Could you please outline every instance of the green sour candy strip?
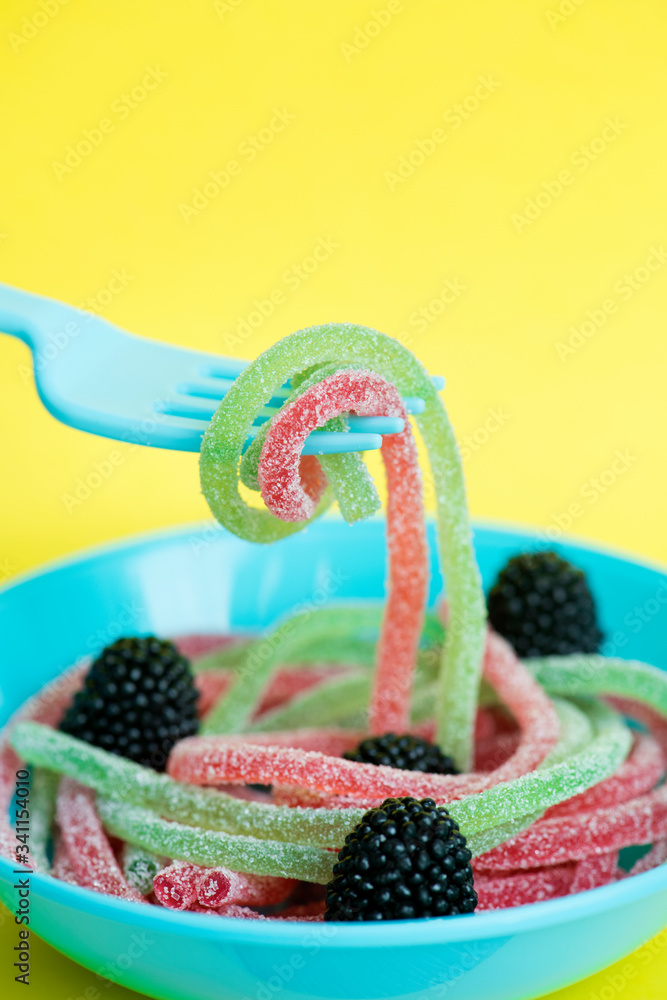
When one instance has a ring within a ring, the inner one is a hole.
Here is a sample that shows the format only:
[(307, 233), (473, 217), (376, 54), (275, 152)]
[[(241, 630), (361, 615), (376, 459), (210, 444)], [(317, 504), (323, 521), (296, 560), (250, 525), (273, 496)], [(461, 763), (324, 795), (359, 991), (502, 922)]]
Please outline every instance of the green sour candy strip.
[(349, 830), (363, 815), (364, 809), (344, 809), (293, 808), (245, 801), (210, 788), (204, 788), (176, 781), (168, 776), (107, 752), (61, 732), (33, 722), (18, 723), (9, 737), (14, 748), (27, 761), (75, 779), (103, 796), (152, 810), (169, 819), (180, 821), (205, 829), (222, 830), (232, 834), (246, 834), (254, 837), (330, 847), (340, 846)]
[(294, 698), (285, 705), (263, 715), (248, 727), (250, 732), (268, 732), (282, 730), (289, 730), (306, 727), (311, 728), (335, 725), (342, 719), (364, 710), (369, 702), (372, 678), (369, 672), (362, 673), (350, 673), (324, 681)]
[[(299, 639), (299, 664), (320, 663), (373, 666), (375, 646), (383, 615), (383, 604), (372, 602), (360, 602), (353, 605), (339, 603), (319, 608), (307, 609), (289, 619), (292, 625), (291, 637), (295, 641)], [(211, 669), (237, 667), (251, 650), (256, 650), (267, 638), (263, 636), (244, 640), (206, 654), (191, 663), (195, 672)], [(432, 657), (436, 652), (434, 646), (441, 646), (444, 639), (444, 628), (435, 612), (425, 612), (422, 640)]]
[(248, 651), (256, 645), (257, 640), (253, 638), (234, 643), (233, 645), (209, 652), (190, 663), (194, 674), (213, 669), (228, 669), (236, 667), (242, 662)]
[(258, 706), (267, 683), (276, 667), (282, 663), (299, 662), (302, 652), (315, 640), (320, 641), (328, 636), (349, 638), (357, 630), (377, 627), (377, 607), (372, 605), (353, 609), (343, 606), (327, 608), (315, 613), (305, 610), (303, 614), (285, 621), (270, 635), (259, 640), (249, 648), (243, 660), (236, 669), (236, 678), (232, 686), (213, 707), (202, 724), (200, 731), (202, 735), (241, 732), (246, 728), (253, 713)]
[(491, 827), (485, 830), (477, 832), (465, 832), (467, 845), (475, 858), (491, 850), (526, 829), (543, 816), (542, 811), (525, 816), (517, 818), (495, 827)]
[[(578, 708), (567, 700), (555, 697), (553, 703), (559, 717), (560, 725), (559, 739), (557, 744), (538, 767), (544, 769), (560, 763), (575, 754), (585, 749), (591, 742), (594, 736), (592, 724), (585, 710)], [(513, 819), (496, 827), (491, 827), (485, 830), (467, 835), (468, 846), (475, 857), (483, 854), (528, 828), (545, 814), (543, 809), (528, 815)]]
[(48, 770), (41, 768), (33, 768), (31, 773), (30, 792), (30, 855), (39, 872), (47, 873), (52, 869), (48, 856), (48, 845), (52, 836), (52, 830), (55, 817), (56, 801), (59, 780), (59, 776)]
[(612, 694), (641, 702), (648, 705), (667, 717), (667, 673), (653, 666), (637, 661), (630, 661), (617, 658), (608, 658), (598, 655), (576, 655), (530, 659), (524, 662), (539, 682), (549, 690), (563, 695)]
[[(323, 681), (270, 712), (265, 713), (247, 727), (249, 732), (266, 732), (341, 725), (349, 718), (355, 718), (358, 724), (365, 727), (366, 723), (365, 715), (369, 704), (372, 678), (369, 672), (347, 672)], [(435, 685), (428, 682), (418, 665), (413, 692), (413, 719), (417, 713), (419, 722), (432, 717), (435, 692)]]
[(167, 864), (166, 857), (155, 854), (145, 849), (126, 842), (123, 847), (122, 859), (124, 876), (129, 885), (145, 896), (149, 895), (153, 890), (153, 879)]
[(627, 756), (632, 743), (631, 732), (616, 713), (602, 703), (593, 702), (585, 708), (594, 730), (593, 739), (584, 749), (560, 762), (525, 774), (517, 779), (494, 786), (480, 794), (467, 796), (455, 802), (448, 808), (466, 834), (483, 830), (541, 811), (582, 792), (613, 774)]
[(267, 511), (250, 507), (239, 492), (238, 471), (240, 455), (256, 414), (285, 382), (310, 368), (321, 364), (356, 365), (374, 370), (392, 382), (402, 394), (422, 397), (426, 407), (416, 420), (428, 452), (437, 505), (440, 560), (448, 591), (451, 627), (447, 631), (439, 695), (437, 741), (463, 771), (470, 768), (474, 722), (485, 635), (486, 612), (479, 574), (472, 546), (460, 456), (446, 412), (427, 372), (410, 352), (394, 340), (369, 328), (348, 324), (328, 324), (296, 332), (265, 352), (241, 373), (218, 408), (204, 436), (200, 459), (201, 488), (215, 517), (232, 532), (249, 541), (266, 542), (290, 535), (308, 522), (282, 522)]
[[(346, 835), (362, 819), (365, 809), (290, 808), (247, 802), (214, 790), (185, 784), (89, 745), (68, 735), (36, 723), (26, 722), (16, 726), (10, 738), (15, 749), (27, 761), (69, 776), (94, 789), (104, 797), (112, 797), (125, 804), (151, 810), (166, 818), (187, 823), (203, 830), (222, 830), (228, 833), (309, 846), (339, 847)], [(595, 732), (588, 746), (566, 760), (449, 804), (448, 809), (467, 837), (497, 828), (507, 831), (508, 827), (584, 790), (612, 773), (626, 756), (631, 744), (631, 735), (616, 714), (602, 705), (584, 706)], [(146, 849), (176, 857), (156, 843), (136, 841)]]
[(149, 809), (133, 806), (111, 799), (98, 798), (97, 807), (104, 825), (110, 833), (146, 850), (207, 867), (226, 866), (235, 871), (297, 879), (326, 884), (331, 878), (333, 866), (337, 859), (335, 854), (320, 848), (255, 838), (196, 828), (185, 824), (166, 821)]
[(557, 744), (542, 762), (537, 767), (541, 769), (560, 763), (583, 750), (590, 744), (594, 737), (593, 727), (589, 714), (591, 709), (590, 702), (583, 703), (580, 708), (567, 699), (553, 696), (552, 701), (560, 722), (559, 738)]

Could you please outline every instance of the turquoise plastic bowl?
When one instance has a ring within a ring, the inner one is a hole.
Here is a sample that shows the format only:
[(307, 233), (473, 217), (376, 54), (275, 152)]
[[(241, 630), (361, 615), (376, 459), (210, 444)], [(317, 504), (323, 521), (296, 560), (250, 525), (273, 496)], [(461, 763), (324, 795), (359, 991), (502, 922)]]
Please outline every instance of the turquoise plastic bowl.
[[(30, 927), (45, 941), (97, 974), (154, 997), (178, 1000), (299, 1000), (401, 998), (412, 1000), (518, 1000), (535, 997), (588, 976), (640, 946), (667, 924), (667, 866), (614, 885), (545, 903), (480, 915), (371, 925), (268, 923), (181, 914), (119, 901), (38, 875), (32, 876)], [(2, 722), (28, 696), (85, 653), (93, 653), (121, 634), (155, 632), (165, 636), (267, 627), (283, 614), (330, 601), (381, 597), (385, 573), (384, 523), (376, 519), (351, 528), (338, 520), (325, 520), (269, 548), (249, 544), (207, 524), (127, 541), (71, 559), (19, 580), (0, 592), (0, 632), (2, 638)], [(667, 667), (663, 620), (667, 587), (665, 571), (617, 554), (569, 541), (555, 547), (588, 572), (609, 640), (607, 652)], [(476, 550), (485, 582), (490, 583), (506, 558), (537, 543), (529, 531), (485, 525), (476, 528)], [(11, 913), (18, 901), (10, 864), (0, 859), (0, 894)], [(433, 601), (441, 589), (437, 570), (430, 590)]]

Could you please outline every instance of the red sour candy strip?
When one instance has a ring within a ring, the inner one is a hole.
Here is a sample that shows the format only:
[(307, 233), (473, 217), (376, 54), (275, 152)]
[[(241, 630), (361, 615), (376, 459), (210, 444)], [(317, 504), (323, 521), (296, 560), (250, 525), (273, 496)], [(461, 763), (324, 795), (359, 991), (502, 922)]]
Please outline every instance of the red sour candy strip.
[(78, 883), (96, 891), (144, 903), (144, 898), (128, 885), (117, 862), (94, 805), (94, 793), (70, 778), (62, 778), (57, 798), (56, 815), (62, 841), (66, 850), (71, 868)]
[(478, 870), (526, 868), (559, 863), (571, 859), (582, 859), (601, 852), (606, 853), (637, 844), (648, 844), (667, 835), (667, 785), (622, 805), (565, 817), (538, 821), (526, 830), (477, 859)]
[(383, 437), (382, 455), (386, 470), (388, 491), (387, 514), (387, 533), (389, 556), (389, 577), (388, 596), (377, 651), (377, 659), (369, 712), (369, 728), (372, 733), (405, 732), (409, 723), (409, 699), (422, 627), (428, 580), (428, 555), (425, 536), (421, 481), (416, 449), (406, 411), (398, 390), (379, 374), (363, 370), (343, 370), (323, 379), (281, 410), (273, 420), (262, 449), (258, 477), (263, 499), (273, 514), (285, 521), (307, 520), (315, 513), (316, 501), (305, 489), (300, 476), (300, 455), (306, 437), (316, 428), (343, 412), (352, 411), (361, 416), (394, 416), (404, 419), (404, 431)]
[(274, 915), (264, 915), (251, 908), (232, 904), (229, 906), (223, 907), (216, 911), (209, 910), (209, 912), (214, 912), (221, 916), (232, 917), (246, 919), (255, 919), (268, 921), (303, 922), (321, 922), (324, 918), (322, 913), (313, 914), (309, 913), (300, 913), (294, 914), (287, 910), (283, 913)]
[(667, 759), (667, 718), (656, 710), (643, 703), (628, 699), (613, 696), (605, 699), (615, 708), (622, 713), (646, 725), (662, 749), (666, 761)]
[(489, 877), (480, 876), (476, 872), (474, 884), (478, 897), (478, 911), (493, 910), (540, 902), (566, 895), (571, 891), (571, 886), (575, 875), (576, 865), (570, 861), (563, 864), (529, 871)]
[(260, 876), (234, 872), (224, 867), (201, 870), (197, 883), (197, 900), (203, 906), (214, 908), (236, 904), (248, 906), (270, 906), (284, 901), (294, 889), (297, 884), (296, 880), (267, 876)]
[(193, 903), (197, 901), (199, 880), (205, 870), (199, 866), (176, 861), (156, 874), (153, 880), (153, 889), (156, 897), (163, 906), (176, 910), (185, 910), (190, 908)]
[[(500, 699), (511, 711), (519, 725), (521, 732), (518, 748), (512, 756), (487, 776), (491, 784), (512, 780), (532, 770), (540, 764), (557, 743), (560, 729), (559, 719), (552, 703), (541, 686), (534, 681), (509, 644), (490, 629), (487, 635), (483, 669), (484, 675)], [(482, 787), (489, 787), (488, 783)]]
[(177, 637), (172, 639), (181, 654), (191, 660), (195, 660), (216, 650), (220, 650), (235, 645), (238, 641), (237, 637), (227, 634), (193, 634)]
[(573, 881), (570, 890), (572, 894), (585, 891), (605, 885), (616, 880), (618, 869), (618, 852), (614, 851), (606, 854), (593, 855), (577, 862)]
[(319, 799), (313, 792), (331, 793), (370, 800), (390, 796), (411, 795), (448, 801), (490, 787), (498, 782), (512, 780), (537, 766), (557, 742), (559, 729), (558, 717), (551, 702), (518, 659), (509, 645), (497, 635), (488, 633), (484, 667), (485, 675), (522, 726), (518, 749), (507, 761), (490, 773), (451, 776), (431, 775), (342, 760), (324, 753), (311, 750), (298, 733), (243, 734), (232, 738), (225, 736), (193, 737), (176, 744), (167, 766), (172, 777), (195, 784), (210, 785), (225, 783), (263, 783), (297, 786), (308, 790), (309, 804), (333, 804), (326, 796)]
[(346, 751), (356, 748), (367, 735), (364, 731), (346, 729), (323, 728), (319, 729), (307, 729), (227, 735), (219, 738), (227, 742), (242, 745), (250, 744), (259, 746), (284, 747), (318, 753), (338, 758)]
[(76, 877), (73, 867), (70, 861), (66, 846), (61, 838), (57, 838), (52, 868), (51, 872), (52, 876), (56, 878), (74, 885), (80, 884)]
[(646, 735), (638, 735), (629, 756), (613, 775), (584, 792), (550, 808), (545, 815), (546, 819), (572, 815), (607, 807), (616, 806), (648, 793), (656, 786), (664, 772), (664, 759), (659, 745), (653, 737)]
[(520, 737), (518, 733), (501, 733), (475, 743), (475, 767), (477, 772), (489, 773), (508, 761), (516, 751), (519, 745)]

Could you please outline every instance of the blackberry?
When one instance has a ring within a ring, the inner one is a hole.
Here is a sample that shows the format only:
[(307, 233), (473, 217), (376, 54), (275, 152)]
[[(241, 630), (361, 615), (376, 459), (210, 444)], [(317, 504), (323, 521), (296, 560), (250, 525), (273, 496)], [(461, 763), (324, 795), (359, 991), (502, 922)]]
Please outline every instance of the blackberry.
[(194, 684), (189, 662), (170, 641), (147, 637), (122, 638), (105, 648), (91, 666), (82, 690), (76, 694), (60, 725), (62, 731), (107, 751), (160, 771), (164, 771), (170, 750), (179, 739), (195, 734), (198, 728), (197, 705), (198, 693)]
[(349, 760), (377, 765), (384, 765), (407, 770), (441, 774), (455, 774), (459, 773), (450, 757), (444, 755), (438, 746), (416, 736), (388, 733), (381, 736), (364, 739), (355, 750), (345, 752), (342, 756)]
[(364, 921), (408, 919), (472, 913), (477, 905), (470, 862), (471, 854), (457, 825), (444, 807), (436, 805), (432, 799), (417, 800), (411, 797), (386, 799), (381, 807), (371, 809), (347, 837), (334, 868), (334, 877), (327, 887), (325, 921)]
[(508, 640), (520, 657), (563, 655), (578, 652), (595, 653), (598, 649), (603, 636), (597, 624), (595, 603), (583, 571), (551, 551), (541, 551), (531, 554), (522, 554), (510, 559), (499, 575), (488, 596), (489, 620), (494, 629)]

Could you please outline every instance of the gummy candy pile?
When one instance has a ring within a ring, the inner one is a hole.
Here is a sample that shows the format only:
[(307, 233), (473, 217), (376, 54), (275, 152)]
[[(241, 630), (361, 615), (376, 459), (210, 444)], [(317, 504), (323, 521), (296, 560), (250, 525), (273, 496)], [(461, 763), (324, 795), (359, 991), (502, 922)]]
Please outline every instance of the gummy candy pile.
[[(75, 667), (25, 705), (6, 727), (0, 746), (0, 853), (84, 888), (170, 909), (266, 920), (374, 920), (457, 915), (544, 901), (638, 874), (667, 860), (667, 675), (651, 665), (600, 656), (594, 604), (580, 573), (550, 553), (512, 560), (489, 598), (491, 628), (473, 551), (459, 453), (441, 399), (419, 361), (398, 342), (366, 328), (336, 323), (295, 333), (269, 349), (241, 374), (221, 404), (204, 438), (200, 462), (202, 489), (216, 518), (233, 534), (267, 544), (307, 525), (335, 500), (350, 524), (379, 510), (379, 496), (360, 454), (302, 457), (303, 442), (317, 428), (346, 431), (346, 414), (402, 417), (405, 429), (382, 440), (387, 483), (388, 586), (386, 603), (333, 604), (281, 622), (269, 637), (189, 637), (173, 644), (149, 638), (119, 640), (90, 665)], [(426, 450), (436, 498), (439, 555), (448, 601), (427, 611), (429, 563), (417, 450), (402, 397), (420, 397), (426, 405), (415, 421)], [(6, 817), (18, 770), (26, 761), (32, 774), (30, 842), (20, 844)], [(646, 849), (627, 871), (619, 853), (632, 846)], [(522, 661), (509, 640), (530, 642), (531, 655)], [(276, 416), (257, 425), (268, 402), (281, 402)], [(248, 503), (241, 488), (259, 493), (264, 507)]]

